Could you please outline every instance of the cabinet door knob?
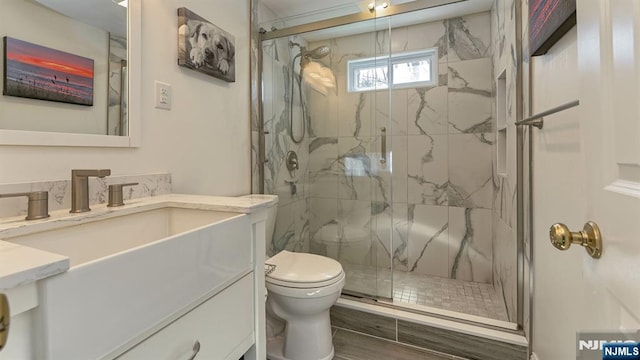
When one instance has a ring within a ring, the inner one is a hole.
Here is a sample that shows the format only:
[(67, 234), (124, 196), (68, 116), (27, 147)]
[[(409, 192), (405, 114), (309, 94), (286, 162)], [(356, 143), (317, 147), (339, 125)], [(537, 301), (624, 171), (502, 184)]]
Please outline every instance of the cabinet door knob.
[(5, 294), (0, 294), (0, 351), (5, 347), (9, 333), (10, 319), (9, 305), (7, 297)]
[(602, 251), (602, 237), (598, 226), (595, 222), (589, 221), (584, 226), (582, 231), (575, 232), (571, 232), (565, 224), (557, 223), (551, 226), (550, 231), (550, 240), (554, 247), (560, 250), (567, 250), (573, 242), (582, 245), (591, 257), (596, 258), (600, 258)]
[(189, 360), (194, 360), (196, 357), (200, 350), (200, 344), (198, 340), (196, 340), (194, 344), (193, 349), (192, 355), (187, 359)]

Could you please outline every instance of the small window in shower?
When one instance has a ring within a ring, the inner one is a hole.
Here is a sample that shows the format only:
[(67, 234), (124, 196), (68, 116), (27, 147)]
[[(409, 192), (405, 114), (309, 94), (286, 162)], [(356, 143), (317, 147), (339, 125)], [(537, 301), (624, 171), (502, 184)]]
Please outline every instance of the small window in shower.
[(424, 87), (437, 85), (437, 49), (433, 48), (426, 50), (400, 53), (376, 57), (353, 60), (347, 62), (348, 80), (348, 92), (358, 92), (388, 89), (390, 83), (392, 88)]

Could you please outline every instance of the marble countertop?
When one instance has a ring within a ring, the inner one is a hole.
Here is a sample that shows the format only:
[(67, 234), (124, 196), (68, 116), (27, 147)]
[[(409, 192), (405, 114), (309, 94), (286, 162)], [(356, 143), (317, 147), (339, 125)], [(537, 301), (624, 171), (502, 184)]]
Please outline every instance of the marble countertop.
[(127, 200), (125, 206), (110, 208), (105, 204), (91, 205), (92, 211), (78, 214), (70, 214), (67, 209), (50, 212), (50, 217), (46, 219), (26, 221), (23, 216), (0, 218), (0, 291), (8, 289), (35, 281), (67, 271), (70, 266), (69, 259), (65, 256), (11, 243), (12, 238), (19, 236), (62, 228), (87, 222), (100, 220), (169, 206), (196, 209), (241, 213), (249, 214), (277, 203), (277, 196), (267, 195), (252, 195), (237, 197), (227, 197), (198, 195), (169, 194), (157, 196)]

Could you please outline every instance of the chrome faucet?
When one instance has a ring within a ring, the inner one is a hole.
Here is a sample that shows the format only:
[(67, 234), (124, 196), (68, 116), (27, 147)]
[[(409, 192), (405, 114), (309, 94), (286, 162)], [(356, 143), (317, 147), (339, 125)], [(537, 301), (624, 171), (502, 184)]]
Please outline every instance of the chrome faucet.
[(72, 203), (70, 213), (78, 213), (90, 211), (89, 204), (88, 177), (97, 177), (102, 178), (111, 174), (111, 170), (107, 169), (87, 170), (84, 169), (80, 170), (72, 170), (71, 178), (72, 182), (72, 197), (71, 201)]

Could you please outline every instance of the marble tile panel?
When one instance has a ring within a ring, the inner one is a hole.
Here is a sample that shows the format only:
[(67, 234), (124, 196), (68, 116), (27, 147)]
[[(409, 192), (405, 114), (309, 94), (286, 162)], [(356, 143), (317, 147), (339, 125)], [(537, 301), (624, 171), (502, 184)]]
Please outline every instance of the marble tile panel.
[(391, 146), (392, 154), (391, 152), (392, 180), (392, 197), (394, 203), (408, 203), (408, 140), (406, 136), (393, 136)]
[(338, 328), (352, 330), (390, 340), (396, 340), (396, 320), (392, 318), (337, 306), (333, 306), (330, 311), (331, 317), (331, 325)]
[(405, 135), (407, 134), (408, 96), (410, 90), (404, 89), (388, 91), (375, 91), (376, 127), (374, 131), (379, 132), (381, 127), (385, 127), (388, 135)]
[(449, 133), (479, 133), (492, 131), (492, 116), (491, 112), (493, 97), (492, 92), (491, 59), (486, 58), (453, 63), (449, 63), (449, 74), (448, 85)]
[(339, 216), (338, 215), (338, 203), (336, 199), (318, 198), (310, 197), (309, 202), (309, 218), (310, 240), (312, 244), (324, 246), (322, 242), (324, 238), (337, 237), (338, 231)]
[(378, 164), (372, 157), (372, 143), (374, 139), (370, 137), (355, 138), (351, 137), (338, 137), (338, 196), (340, 199), (363, 200), (372, 200), (372, 178), (376, 175)]
[(403, 203), (394, 203), (392, 208), (393, 210), (392, 228), (393, 270), (396, 271), (408, 271), (409, 267), (409, 237), (412, 223), (409, 222), (408, 217), (408, 212), (409, 206), (414, 206)]
[(520, 346), (448, 330), (409, 322), (404, 320), (398, 320), (398, 341), (404, 343), (470, 359), (495, 360), (526, 360), (528, 357), (527, 348)]
[(295, 231), (294, 203), (283, 205), (279, 204), (272, 244), (268, 244), (267, 252), (267, 256), (272, 256), (283, 250), (293, 251), (296, 244)]
[(295, 218), (294, 231), (296, 238), (296, 242), (297, 244), (295, 250), (301, 252), (309, 252), (310, 244), (310, 217), (309, 206), (310, 200), (306, 198), (294, 202), (293, 207)]
[(387, 29), (375, 31), (375, 56), (379, 56), (381, 55), (388, 54), (391, 50), (390, 33), (388, 29), (388, 19), (381, 19), (377, 20), (376, 28), (381, 28), (386, 25)]
[(494, 190), (494, 198), (493, 207), (503, 221), (510, 226), (515, 226), (516, 216), (515, 209), (517, 209), (517, 190), (516, 186), (511, 184), (511, 179), (516, 180), (513, 178), (502, 176), (497, 177), (497, 186)]
[(448, 59), (449, 63), (461, 60), (466, 60), (489, 57), (491, 56), (491, 18), (490, 11), (446, 20), (447, 32), (449, 41), (448, 44)]
[(444, 206), (420, 205), (409, 205), (407, 217), (409, 231), (408, 238), (408, 271), (428, 275), (448, 277), (449, 261), (448, 257), (443, 255), (448, 253), (449, 243), (448, 239), (449, 233), (449, 220), (448, 207)]
[(416, 88), (408, 90), (409, 94), (407, 105), (408, 109), (407, 128), (408, 135), (423, 135), (427, 134), (431, 135), (444, 134), (448, 134), (448, 114), (449, 110), (448, 105), (448, 99), (449, 95), (448, 88), (446, 85), (427, 88)]
[(349, 93), (345, 91), (339, 90), (338, 95), (338, 133), (340, 137), (357, 137), (372, 136), (374, 117), (376, 109), (375, 98), (375, 92), (369, 92)]
[(334, 94), (324, 95), (316, 91), (310, 90), (307, 93), (307, 106), (310, 124), (309, 133), (311, 137), (338, 137), (338, 97)]
[(363, 265), (373, 265), (375, 258), (372, 254), (371, 217), (371, 209), (372, 205), (370, 201), (346, 200), (340, 200), (338, 203), (338, 245), (334, 246), (333, 252), (329, 251), (329, 256), (333, 258), (338, 259), (341, 263)]
[[(345, 60), (349, 60), (362, 57), (368, 57), (375, 56), (378, 49), (376, 38), (376, 33), (373, 25), (370, 32), (367, 32), (356, 35), (332, 39), (331, 46), (333, 58), (332, 59), (332, 64), (341, 63), (346, 64)], [(333, 63), (334, 58), (339, 60)]]
[(370, 228), (372, 247), (372, 266), (376, 267), (380, 269), (390, 270), (392, 263), (393, 241), (392, 236), (395, 236), (393, 232), (393, 208), (391, 204), (386, 202), (372, 201), (371, 206), (371, 224)]
[(449, 207), (449, 260), (450, 266), (449, 277), (455, 279), (487, 283), (492, 283), (492, 211), (487, 209), (477, 209)]
[(408, 199), (409, 203), (417, 204), (436, 205), (447, 205), (448, 168), (448, 140), (446, 135), (416, 135), (408, 137)]
[(449, 181), (448, 196), (449, 206), (492, 209), (493, 200), (493, 186), (492, 149), (495, 143), (493, 133), (483, 133), (481, 134), (450, 134), (449, 139)]
[[(283, 98), (277, 97), (278, 93), (274, 88), (280, 84), (275, 78), (275, 62), (272, 57), (264, 55), (263, 60), (263, 67), (262, 78), (264, 88), (262, 93), (263, 105), (263, 115), (265, 119), (273, 116), (273, 104), (276, 99), (283, 102)], [(279, 92), (283, 95), (285, 93)]]
[(493, 220), (494, 233), (493, 238), (493, 281), (494, 287), (501, 295), (506, 306), (508, 316), (511, 321), (515, 321), (516, 315), (517, 289), (517, 244), (515, 231), (512, 229), (494, 213)]
[(258, 159), (258, 150), (259, 152), (258, 137), (260, 136), (258, 131), (252, 130), (251, 137), (251, 161), (252, 167), (251, 174), (252, 178), (251, 185), (251, 193), (259, 193), (259, 184), (261, 180), (259, 177), (259, 171), (258, 167), (260, 166)]
[(328, 138), (314, 138), (309, 145), (309, 159), (308, 170), (309, 192), (310, 196), (320, 198), (331, 198), (336, 199), (338, 196), (338, 174), (340, 167), (338, 159), (338, 138), (330, 137)]
[(408, 27), (406, 26), (402, 26), (400, 27), (394, 26), (394, 18), (390, 16), (389, 20), (391, 24), (392, 29), (390, 37), (390, 49), (392, 54), (394, 53), (403, 52), (409, 50), (408, 45), (408, 31), (407, 33)]
[(389, 135), (386, 136), (386, 158), (384, 162), (382, 162), (381, 136), (374, 137), (370, 146), (371, 171), (370, 175), (371, 183), (371, 200), (374, 202), (380, 202), (386, 204), (390, 204), (392, 201), (392, 161), (393, 137)]
[(436, 21), (426, 23), (408, 26), (407, 29), (407, 43), (406, 50), (420, 50), (437, 47), (438, 53), (439, 63), (445, 64), (448, 60), (448, 42), (446, 21)]

